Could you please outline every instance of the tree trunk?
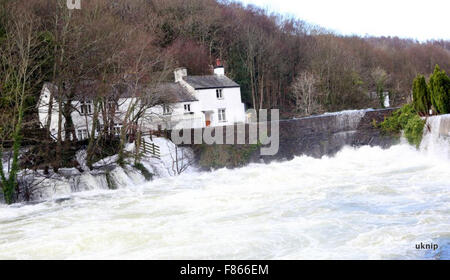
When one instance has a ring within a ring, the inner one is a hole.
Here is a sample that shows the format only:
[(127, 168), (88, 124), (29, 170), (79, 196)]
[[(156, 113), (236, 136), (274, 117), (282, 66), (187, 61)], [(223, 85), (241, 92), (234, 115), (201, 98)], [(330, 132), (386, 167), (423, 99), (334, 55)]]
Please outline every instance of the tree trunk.
[[(89, 137), (89, 142), (88, 147), (86, 153), (86, 162), (88, 167), (92, 170), (93, 168), (93, 163), (95, 147), (98, 142), (98, 141), (95, 136), (95, 134), (97, 127), (98, 118), (99, 112), (98, 108), (99, 104), (100, 103), (98, 99), (96, 99), (93, 104), (94, 108), (93, 117), (92, 119), (91, 130)], [(99, 132), (98, 138), (102, 137), (101, 136)]]

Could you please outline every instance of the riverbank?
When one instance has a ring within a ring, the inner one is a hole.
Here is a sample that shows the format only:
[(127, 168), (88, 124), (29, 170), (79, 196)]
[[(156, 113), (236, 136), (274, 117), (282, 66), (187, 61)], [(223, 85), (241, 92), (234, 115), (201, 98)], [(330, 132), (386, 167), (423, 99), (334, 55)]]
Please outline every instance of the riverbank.
[[(182, 147), (178, 148), (169, 140), (164, 138), (153, 137), (152, 142), (160, 148), (160, 159), (147, 154), (142, 154), (138, 165), (136, 165), (132, 156), (126, 159), (125, 163), (121, 165), (116, 164), (118, 155), (107, 157), (93, 164), (94, 169), (90, 171), (85, 162), (85, 149), (79, 150), (76, 154), (76, 161), (80, 164), (79, 168), (60, 168), (57, 173), (50, 169), (46, 175), (43, 170), (32, 170), (26, 169), (21, 171), (18, 176), (20, 189), (20, 194), (18, 202), (34, 202), (63, 199), (74, 193), (90, 191), (115, 190), (143, 184), (154, 179), (175, 176), (182, 172), (192, 172), (197, 169), (193, 166), (193, 155), (191, 149)], [(129, 155), (135, 155), (135, 148), (134, 144), (128, 144), (125, 150)], [(0, 193), (0, 201), (2, 201), (2, 193)], [(151, 140), (144, 137), (148, 143)], [(4, 164), (5, 167), (9, 165)]]
[[(132, 159), (123, 166), (115, 164), (116, 156), (106, 158), (97, 163), (95, 170), (82, 172), (76, 168), (60, 169), (58, 173), (54, 173), (44, 176), (42, 171), (31, 171), (26, 180), (34, 182), (34, 186), (28, 191), (29, 197), (20, 200), (41, 201), (64, 198), (73, 193), (96, 190), (112, 190), (145, 184), (148, 180), (176, 176), (184, 172), (194, 172), (200, 170), (243, 167), (253, 163), (265, 163), (287, 161), (299, 156), (309, 156), (315, 158), (320, 158), (324, 156), (333, 156), (345, 147), (377, 146), (386, 149), (399, 142), (399, 138), (383, 134), (377, 125), (395, 109), (373, 110), (366, 110), (356, 110), (333, 113), (298, 119), (280, 121), (280, 150), (276, 156), (260, 156), (260, 145), (244, 145), (240, 146), (224, 145), (197, 145), (177, 147), (170, 141), (164, 138), (154, 138), (153, 142), (161, 148), (162, 159), (143, 156), (139, 168), (135, 167)], [(434, 147), (433, 143), (438, 142), (444, 130), (448, 131), (447, 122), (440, 122), (447, 116), (437, 116), (430, 119), (429, 128), (433, 127), (435, 132), (426, 133), (425, 138), (427, 149), (442, 150), (444, 146)], [(77, 158), (84, 170), (88, 170), (83, 161), (83, 150), (77, 152)], [(128, 152), (134, 154), (134, 144), (127, 147)]]

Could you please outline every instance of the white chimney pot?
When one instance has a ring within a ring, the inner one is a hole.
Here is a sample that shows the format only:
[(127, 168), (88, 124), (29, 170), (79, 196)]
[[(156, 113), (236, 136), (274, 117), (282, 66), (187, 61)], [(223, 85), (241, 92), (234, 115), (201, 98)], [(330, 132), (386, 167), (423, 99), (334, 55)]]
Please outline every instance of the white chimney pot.
[(222, 66), (218, 67), (215, 67), (214, 70), (214, 74), (217, 75), (222, 75), (226, 74), (224, 72), (224, 67)]
[(179, 82), (183, 80), (184, 79), (182, 78), (187, 76), (187, 69), (185, 68), (178, 68), (174, 70), (175, 82)]

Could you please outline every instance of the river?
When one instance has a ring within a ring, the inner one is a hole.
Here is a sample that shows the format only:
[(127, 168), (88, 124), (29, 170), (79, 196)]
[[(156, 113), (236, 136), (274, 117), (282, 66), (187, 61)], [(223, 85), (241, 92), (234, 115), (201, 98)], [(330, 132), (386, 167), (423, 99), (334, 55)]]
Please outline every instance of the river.
[[(101, 190), (70, 194), (67, 200), (50, 201), (32, 205), (0, 206), (0, 259), (83, 259), (285, 259), (450, 259), (450, 160), (420, 151), (404, 143), (386, 150), (376, 147), (345, 148), (335, 156), (322, 158), (298, 157), (290, 161), (267, 164), (253, 164), (240, 169), (186, 174), (176, 177), (158, 179), (146, 184), (113, 191)], [(437, 250), (420, 250), (415, 247), (419, 243), (439, 245)]]

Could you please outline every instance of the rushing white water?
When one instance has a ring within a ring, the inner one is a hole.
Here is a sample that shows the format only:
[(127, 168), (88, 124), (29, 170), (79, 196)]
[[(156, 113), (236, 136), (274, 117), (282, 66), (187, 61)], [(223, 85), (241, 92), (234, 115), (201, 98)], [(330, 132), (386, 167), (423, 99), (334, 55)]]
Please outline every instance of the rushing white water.
[(425, 153), (432, 155), (437, 156), (445, 160), (446, 159), (450, 160), (450, 114), (446, 114), (448, 115), (435, 116), (427, 118), (425, 130), (420, 149)]
[[(429, 117), (420, 151), (406, 144), (397, 145), (385, 150), (377, 147), (345, 148), (334, 157), (314, 158), (298, 157), (291, 161), (267, 164), (253, 164), (237, 170), (219, 170), (207, 173), (190, 173), (175, 177), (161, 178), (148, 183), (112, 191), (99, 188), (88, 192), (67, 194), (65, 199), (51, 200), (40, 204), (0, 205), (0, 259), (108, 258), (181, 259), (416, 259), (430, 258), (450, 259), (450, 116)], [(419, 250), (415, 247), (422, 243), (439, 245), (438, 250)]]
[(356, 130), (361, 120), (364, 116), (366, 112), (374, 110), (372, 109), (366, 109), (364, 110), (347, 110), (338, 112), (326, 113), (322, 115), (325, 116), (335, 116), (336, 126), (341, 128), (345, 130)]
[[(346, 148), (333, 157), (318, 159), (299, 157), (291, 161), (266, 165), (256, 164), (236, 170), (220, 170), (208, 173), (187, 174), (176, 177), (159, 179), (147, 184), (114, 191), (99, 191), (74, 194), (66, 201), (51, 201), (34, 205), (0, 206), (0, 258), (144, 258), (148, 259), (165, 258), (189, 259), (194, 258), (292, 259), (329, 258), (348, 259), (449, 258), (450, 240), (450, 161), (426, 155), (407, 145), (399, 145), (386, 150), (374, 147)], [(440, 246), (436, 251), (415, 250), (415, 245), (421, 242), (434, 243)]]

